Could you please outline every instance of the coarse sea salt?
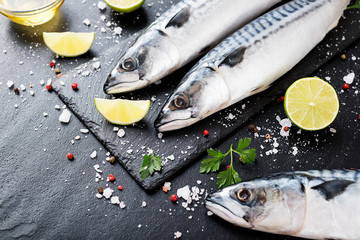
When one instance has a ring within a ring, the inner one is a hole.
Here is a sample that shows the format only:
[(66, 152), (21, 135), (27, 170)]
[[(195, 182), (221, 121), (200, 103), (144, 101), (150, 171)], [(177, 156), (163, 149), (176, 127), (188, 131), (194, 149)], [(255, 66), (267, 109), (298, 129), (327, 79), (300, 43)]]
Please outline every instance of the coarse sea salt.
[(59, 121), (63, 123), (69, 123), (71, 116), (71, 112), (69, 110), (65, 109), (64, 108), (60, 116), (59, 117)]
[(355, 74), (356, 73), (352, 72), (347, 75), (343, 77), (343, 80), (348, 84), (352, 84), (354, 80), (355, 76)]
[(117, 136), (121, 138), (125, 136), (125, 132), (124, 129), (119, 129), (118, 133), (117, 131)]
[(108, 187), (109, 188), (104, 189), (103, 192), (103, 196), (107, 199), (108, 199), (113, 195), (111, 194), (115, 191), (113, 190), (112, 189)]
[(96, 158), (97, 154), (96, 150), (95, 152), (94, 150), (90, 155), (90, 156), (92, 159)]

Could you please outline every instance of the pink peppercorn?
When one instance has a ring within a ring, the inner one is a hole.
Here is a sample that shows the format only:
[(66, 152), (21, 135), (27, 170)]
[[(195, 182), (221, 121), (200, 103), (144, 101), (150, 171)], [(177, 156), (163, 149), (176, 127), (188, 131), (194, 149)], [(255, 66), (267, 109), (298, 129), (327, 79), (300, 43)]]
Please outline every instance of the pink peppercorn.
[(71, 87), (72, 87), (73, 90), (77, 90), (78, 86), (78, 84), (76, 83), (72, 83)]
[(110, 181), (115, 181), (115, 178), (113, 174), (109, 174), (109, 176), (108, 177)]

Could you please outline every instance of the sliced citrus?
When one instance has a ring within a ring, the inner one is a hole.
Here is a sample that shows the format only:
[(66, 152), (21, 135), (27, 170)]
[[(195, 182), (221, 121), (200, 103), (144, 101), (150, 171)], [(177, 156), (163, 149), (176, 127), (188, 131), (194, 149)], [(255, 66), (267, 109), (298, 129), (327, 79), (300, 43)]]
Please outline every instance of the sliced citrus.
[(291, 121), (301, 129), (313, 131), (322, 129), (330, 125), (335, 119), (339, 110), (339, 102), (337, 94), (333, 87), (330, 84), (319, 78), (313, 77), (299, 79), (290, 86), (285, 93), (284, 104), (285, 111)]
[(95, 106), (98, 111), (105, 119), (114, 124), (121, 125), (127, 125), (135, 123), (141, 120), (145, 117), (149, 110), (150, 106), (150, 100), (135, 100), (113, 99), (108, 99), (94, 98)]
[(75, 57), (83, 54), (87, 52), (91, 47), (94, 41), (95, 37), (95, 32), (84, 33), (86, 32), (60, 32), (62, 33), (54, 32), (44, 32), (43, 35), (44, 41), (48, 48), (52, 51), (60, 56), (69, 57)]
[(129, 13), (134, 11), (141, 7), (145, 1), (146, 0), (105, 0), (106, 3), (114, 10), (118, 12)]

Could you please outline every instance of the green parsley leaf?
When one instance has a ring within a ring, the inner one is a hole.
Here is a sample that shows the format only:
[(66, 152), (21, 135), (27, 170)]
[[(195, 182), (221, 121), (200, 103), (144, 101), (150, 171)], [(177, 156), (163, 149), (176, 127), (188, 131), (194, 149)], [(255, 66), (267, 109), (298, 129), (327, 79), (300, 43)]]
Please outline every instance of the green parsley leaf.
[(149, 176), (149, 175), (153, 175), (154, 171), (160, 171), (162, 166), (161, 165), (161, 157), (156, 156), (155, 157), (153, 153), (150, 155), (144, 155), (142, 165), (139, 171), (142, 179), (143, 180)]
[(250, 145), (251, 141), (251, 139), (250, 138), (246, 138), (244, 139), (240, 139), (239, 142), (238, 146), (236, 150), (232, 150), (235, 152), (240, 156), (242, 162), (246, 164), (247, 163), (251, 163), (255, 161), (256, 155), (256, 150), (252, 148), (250, 149), (243, 149), (246, 148)]
[(219, 170), (221, 162), (225, 157), (228, 154), (224, 154), (219, 150), (220, 151), (216, 151), (212, 149), (208, 149), (207, 152), (210, 157), (212, 157), (213, 158), (206, 159), (201, 162), (202, 164), (202, 166), (200, 168), (200, 173), (204, 173), (215, 172)]
[(354, 3), (355, 4), (348, 7), (346, 8), (349, 9), (353, 9), (360, 8), (360, 0), (356, 0), (356, 2)]
[(224, 188), (240, 182), (242, 181), (239, 176), (238, 174), (233, 167), (233, 166), (230, 165), (228, 169), (219, 173), (217, 177), (218, 178), (217, 185), (218, 188)]

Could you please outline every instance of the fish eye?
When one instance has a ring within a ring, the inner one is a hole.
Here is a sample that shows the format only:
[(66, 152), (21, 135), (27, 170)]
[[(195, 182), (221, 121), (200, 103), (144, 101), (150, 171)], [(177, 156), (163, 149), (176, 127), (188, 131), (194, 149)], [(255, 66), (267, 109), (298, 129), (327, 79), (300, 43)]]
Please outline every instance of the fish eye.
[(246, 188), (243, 188), (239, 190), (237, 194), (238, 199), (242, 202), (246, 202), (250, 200), (252, 196), (252, 194), (250, 190)]
[(181, 94), (179, 95), (177, 95), (172, 102), (171, 105), (170, 109), (172, 110), (179, 109), (184, 109), (188, 107), (189, 105), (189, 99), (187, 95)]
[(122, 63), (122, 65), (121, 65), (124, 70), (128, 71), (132, 71), (136, 69), (137, 63), (136, 59), (135, 59), (132, 57), (125, 59)]

